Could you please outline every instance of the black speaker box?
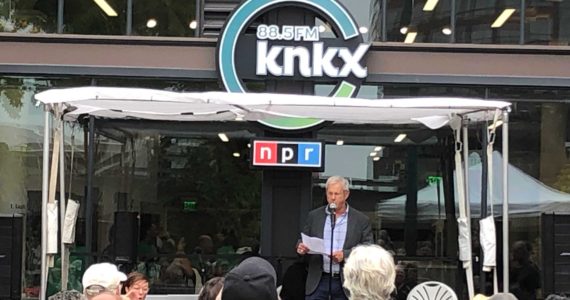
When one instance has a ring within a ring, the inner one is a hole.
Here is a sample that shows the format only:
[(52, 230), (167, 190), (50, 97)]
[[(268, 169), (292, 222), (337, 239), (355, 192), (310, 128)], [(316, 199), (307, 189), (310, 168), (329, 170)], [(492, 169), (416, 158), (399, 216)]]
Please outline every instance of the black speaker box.
[(21, 295), (21, 272), (22, 250), (23, 242), (22, 238), (23, 222), (23, 218), (14, 216), (12, 217), (0, 217), (0, 299), (20, 299)]
[(114, 218), (115, 234), (114, 239), (115, 261), (118, 263), (132, 263), (136, 262), (137, 258), (138, 234), (138, 212), (133, 212), (119, 211), (115, 213)]

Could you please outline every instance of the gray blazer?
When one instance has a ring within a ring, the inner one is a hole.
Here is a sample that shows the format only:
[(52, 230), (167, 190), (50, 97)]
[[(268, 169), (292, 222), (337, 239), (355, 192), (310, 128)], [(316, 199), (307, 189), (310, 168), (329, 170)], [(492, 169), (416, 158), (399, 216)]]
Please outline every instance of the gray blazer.
[[(349, 207), (348, 214), (346, 238), (343, 247), (344, 259), (340, 266), (341, 268), (341, 282), (343, 279), (342, 270), (344, 263), (349, 256), (352, 248), (360, 244), (369, 244), (374, 242), (369, 218), (366, 215), (352, 207)], [(318, 254), (307, 254), (308, 264), (308, 273), (305, 290), (306, 295), (313, 293), (316, 289), (320, 281), (323, 270), (323, 262), (322, 255)], [(305, 225), (303, 229), (303, 233), (309, 236), (323, 238), (324, 224), (327, 215), (325, 209), (325, 205), (309, 212)]]

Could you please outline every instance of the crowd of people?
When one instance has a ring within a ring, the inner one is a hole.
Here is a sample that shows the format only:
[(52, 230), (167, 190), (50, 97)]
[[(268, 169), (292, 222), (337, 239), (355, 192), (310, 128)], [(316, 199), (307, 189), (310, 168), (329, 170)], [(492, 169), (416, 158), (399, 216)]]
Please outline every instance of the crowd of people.
[[(327, 299), (342, 300), (403, 300), (408, 298), (417, 284), (417, 266), (412, 263), (396, 262), (391, 240), (385, 231), (380, 236), (381, 244), (374, 244), (370, 221), (367, 216), (349, 205), (347, 201), (349, 195), (348, 182), (344, 177), (332, 176), (326, 182), (327, 205), (317, 208), (309, 213), (303, 231), (304, 235), (321, 238), (326, 245), (330, 245), (330, 253), (316, 253), (302, 239), (298, 243), (296, 249), (300, 259), (285, 272), (281, 286), (278, 286), (277, 274), (273, 264), (256, 255), (244, 257), (229, 270), (204, 279), (204, 284), (197, 289), (199, 300), (250, 300), (254, 299), (269, 300), (323, 300)], [(110, 263), (98, 263), (89, 267), (83, 275), (83, 295), (89, 300), (145, 300), (153, 281), (140, 267), (127, 275), (119, 271), (116, 266)], [(523, 300), (537, 300), (536, 290), (540, 287), (540, 272), (534, 263), (529, 259), (531, 250), (528, 243), (516, 242), (513, 248), (513, 257), (511, 283), (513, 294), (507, 295)], [(185, 284), (186, 280), (198, 281), (199, 273), (192, 272), (192, 263), (182, 251), (185, 246), (183, 238), (177, 242), (164, 239), (162, 246), (174, 248), (179, 255), (166, 266), (161, 280), (165, 282)], [(201, 251), (210, 252), (213, 244), (211, 239), (202, 235), (199, 243)]]

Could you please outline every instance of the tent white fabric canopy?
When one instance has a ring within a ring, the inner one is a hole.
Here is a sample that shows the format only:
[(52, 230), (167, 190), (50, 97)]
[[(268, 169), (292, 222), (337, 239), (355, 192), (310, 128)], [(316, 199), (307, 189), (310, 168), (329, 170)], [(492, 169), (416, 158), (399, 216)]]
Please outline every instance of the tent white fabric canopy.
[(62, 103), (67, 111), (64, 119), (72, 121), (82, 114), (87, 114), (102, 118), (123, 119), (135, 118), (153, 120), (182, 121), (229, 121), (240, 120), (261, 121), (276, 117), (291, 117), (314, 118), (342, 123), (361, 124), (423, 124), (433, 129), (439, 128), (447, 124), (453, 114), (468, 115), (472, 121), (490, 120), (490, 111), (507, 108), (511, 103), (500, 101), (487, 101), (463, 98), (441, 97), (372, 100), (349, 98), (337, 98), (301, 95), (210, 92), (198, 93), (180, 93), (159, 90), (103, 87), (81, 87), (65, 89), (54, 89), (39, 93), (34, 97), (43, 104)]
[[(449, 124), (456, 130), (464, 125), (460, 120), (468, 120), (474, 122), (497, 119), (498, 112), (502, 113), (504, 142), (503, 148), (508, 154), (508, 113), (510, 106), (509, 102), (447, 97), (392, 99), (373, 99), (337, 98), (299, 95), (210, 92), (198, 93), (180, 93), (168, 91), (134, 88), (90, 87), (78, 87), (80, 88), (54, 89), (36, 94), (34, 98), (46, 107), (46, 115), (44, 137), (44, 161), (42, 202), (42, 299), (44, 299), (47, 282), (47, 274), (45, 246), (47, 242), (47, 223), (49, 140), (50, 131), (49, 112), (53, 113), (58, 119), (74, 122), (82, 116), (92, 116), (97, 118), (158, 120), (163, 121), (253, 121), (266, 122), (278, 118), (300, 118), (321, 120), (339, 123), (362, 124), (422, 124), (432, 129), (436, 129)], [(63, 173), (63, 147), (58, 147), (60, 155), (60, 193), (64, 196)], [(504, 272), (504, 287), (508, 292), (508, 272)], [(62, 130), (58, 130), (60, 145), (63, 138)], [(508, 270), (508, 260), (504, 260), (504, 270)], [(508, 228), (503, 226), (504, 235), (508, 237)], [(51, 180), (53, 187), (48, 190), (55, 191), (55, 181)], [(508, 209), (508, 201), (504, 201), (503, 209)], [(505, 213), (503, 224), (509, 224)], [(62, 272), (66, 268), (62, 265)], [(473, 281), (468, 275), (467, 279)], [(61, 127), (61, 121), (57, 126)]]
[[(556, 212), (570, 212), (570, 194), (554, 190), (509, 163), (508, 171), (509, 216)], [(418, 212), (417, 219), (426, 221), (445, 218), (445, 200), (443, 186), (441, 181), (439, 191), (436, 184), (426, 186), (418, 191)], [(469, 160), (479, 161), (469, 167), (469, 198), (472, 217), (479, 217), (481, 208), (481, 183), (482, 165), (478, 154), (472, 153)], [(377, 204), (377, 215), (384, 221), (403, 221), (404, 216), (403, 212), (405, 208), (406, 195), (385, 200)], [(501, 215), (501, 206), (503, 202), (502, 188), (503, 188), (501, 167), (503, 163), (502, 155), (497, 152), (493, 152), (493, 169), (498, 171), (493, 178), (494, 182), (493, 186), (494, 214)], [(490, 203), (488, 203), (488, 211), (490, 211)]]

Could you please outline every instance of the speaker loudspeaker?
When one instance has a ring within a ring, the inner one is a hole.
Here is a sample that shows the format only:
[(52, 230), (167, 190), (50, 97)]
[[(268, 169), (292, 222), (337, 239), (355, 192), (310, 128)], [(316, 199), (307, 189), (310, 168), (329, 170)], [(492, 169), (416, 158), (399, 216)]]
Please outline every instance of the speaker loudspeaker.
[(115, 235), (113, 239), (115, 247), (115, 261), (122, 263), (133, 263), (137, 261), (138, 233), (138, 212), (133, 212), (119, 211), (115, 213), (114, 217)]

